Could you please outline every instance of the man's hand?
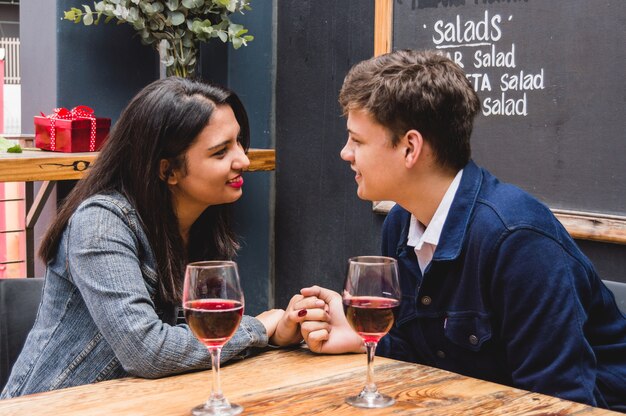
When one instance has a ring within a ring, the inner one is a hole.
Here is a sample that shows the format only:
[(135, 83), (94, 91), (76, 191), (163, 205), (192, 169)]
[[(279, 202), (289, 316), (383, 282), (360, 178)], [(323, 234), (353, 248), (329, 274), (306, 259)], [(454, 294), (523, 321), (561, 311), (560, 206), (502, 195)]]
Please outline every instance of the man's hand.
[(301, 330), (302, 336), (312, 351), (320, 353), (326, 353), (333, 354), (353, 352), (365, 352), (364, 343), (362, 339), (350, 326), (344, 314), (342, 299), (340, 295), (334, 291), (317, 286), (301, 289), (301, 296), (323, 300), (328, 306), (329, 321), (317, 321), (309, 320), (301, 323)]

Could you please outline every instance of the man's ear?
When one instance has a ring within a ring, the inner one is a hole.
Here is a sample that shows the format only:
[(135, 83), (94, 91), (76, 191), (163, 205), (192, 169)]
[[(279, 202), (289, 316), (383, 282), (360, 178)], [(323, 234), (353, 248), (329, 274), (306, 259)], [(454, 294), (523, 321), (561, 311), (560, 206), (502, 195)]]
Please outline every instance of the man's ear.
[(405, 146), (405, 166), (408, 168), (412, 168), (418, 160), (421, 154), (423, 149), (424, 141), (423, 137), (419, 131), (413, 129), (406, 132), (404, 137), (403, 137), (402, 141)]
[(177, 177), (171, 168), (169, 161), (165, 159), (161, 159), (160, 163), (159, 176), (161, 180), (165, 181), (169, 185), (177, 185)]

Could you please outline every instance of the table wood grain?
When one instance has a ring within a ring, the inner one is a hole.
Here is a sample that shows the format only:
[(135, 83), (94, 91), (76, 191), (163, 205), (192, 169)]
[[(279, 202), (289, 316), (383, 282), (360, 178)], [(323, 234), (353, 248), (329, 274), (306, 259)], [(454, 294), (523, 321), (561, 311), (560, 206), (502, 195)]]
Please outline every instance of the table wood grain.
[[(96, 161), (98, 152), (72, 153), (50, 152), (37, 149), (29, 149), (19, 153), (0, 153), (0, 182), (22, 182), (67, 180), (80, 179)], [(250, 149), (248, 154), (251, 163), (248, 171), (268, 171), (275, 170), (275, 149)]]
[[(364, 384), (366, 374), (366, 357), (362, 354), (332, 356), (314, 354), (305, 349), (269, 351), (248, 359), (222, 367), (223, 391), (228, 399), (243, 406), (245, 415), (399, 415), (572, 415), (588, 416), (620, 414), (602, 409), (471, 378), (429, 367), (377, 357), (375, 361), (375, 377), (380, 391), (396, 398), (397, 404), (385, 409), (358, 409), (345, 404), (344, 398), (358, 393)], [(3, 416), (26, 415), (189, 415), (192, 407), (206, 400), (210, 387), (210, 372), (204, 371), (154, 380), (127, 378), (0, 401), (0, 412)]]

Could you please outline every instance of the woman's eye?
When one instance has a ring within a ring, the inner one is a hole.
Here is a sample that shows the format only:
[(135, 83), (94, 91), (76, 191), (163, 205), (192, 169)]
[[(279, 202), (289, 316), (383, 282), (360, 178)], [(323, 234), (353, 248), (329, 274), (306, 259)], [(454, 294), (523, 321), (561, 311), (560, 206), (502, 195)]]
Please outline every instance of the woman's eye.
[(226, 148), (223, 148), (213, 153), (213, 156), (218, 156), (216, 157), (224, 156), (226, 153)]

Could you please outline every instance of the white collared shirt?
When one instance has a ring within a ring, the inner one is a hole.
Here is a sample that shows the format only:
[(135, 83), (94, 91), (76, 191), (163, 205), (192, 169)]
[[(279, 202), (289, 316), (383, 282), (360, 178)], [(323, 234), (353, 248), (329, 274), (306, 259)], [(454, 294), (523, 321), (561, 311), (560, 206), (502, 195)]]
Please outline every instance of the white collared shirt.
[(433, 216), (429, 225), (425, 228), (423, 224), (418, 221), (414, 215), (411, 215), (410, 225), (407, 244), (414, 248), (422, 274), (432, 259), (440, 238), (444, 224), (449, 212), (452, 203), (459, 186), (463, 170), (459, 170), (446, 192)]

